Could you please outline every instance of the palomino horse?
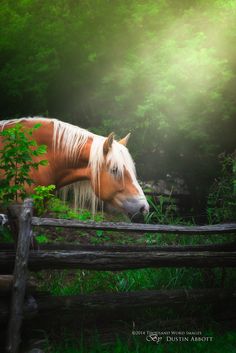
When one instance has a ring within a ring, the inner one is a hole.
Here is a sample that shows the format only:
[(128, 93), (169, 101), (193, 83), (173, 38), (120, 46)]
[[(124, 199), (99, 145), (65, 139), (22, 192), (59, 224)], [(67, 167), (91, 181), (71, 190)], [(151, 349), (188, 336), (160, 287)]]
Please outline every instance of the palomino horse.
[[(19, 122), (26, 127), (32, 127), (38, 122), (42, 126), (33, 133), (33, 138), (39, 145), (44, 144), (47, 146), (47, 152), (45, 157), (48, 161), (48, 166), (40, 166), (38, 170), (31, 170), (31, 177), (34, 181), (35, 185), (42, 185), (46, 186), (52, 184), (58, 189), (72, 184), (74, 191), (75, 202), (77, 207), (82, 207), (82, 204), (89, 199), (94, 212), (95, 211), (98, 199), (106, 202), (131, 216), (147, 213), (149, 209), (147, 201), (141, 188), (136, 179), (135, 166), (126, 146), (129, 135), (118, 142), (114, 140), (114, 135), (110, 134), (107, 138), (96, 135), (88, 131), (78, 127), (55, 119), (50, 119), (38, 117), (34, 118), (25, 118), (10, 120), (0, 121), (0, 129), (10, 128), (14, 124)], [(33, 192), (28, 188), (27, 192)]]

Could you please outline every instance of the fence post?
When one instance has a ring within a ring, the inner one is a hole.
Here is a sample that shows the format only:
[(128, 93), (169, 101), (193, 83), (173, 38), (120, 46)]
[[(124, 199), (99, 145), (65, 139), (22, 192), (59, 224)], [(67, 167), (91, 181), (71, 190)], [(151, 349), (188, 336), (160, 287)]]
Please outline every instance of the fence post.
[(14, 240), (14, 244), (16, 250), (17, 247), (17, 243), (19, 234), (19, 220), (22, 209), (22, 205), (20, 204), (12, 204), (7, 208), (7, 212), (10, 229)]
[(17, 246), (13, 279), (12, 293), (9, 322), (7, 335), (6, 350), (9, 353), (17, 353), (19, 349), (20, 341), (21, 341), (20, 336), (22, 322), (23, 316), (23, 305), (24, 301), (27, 277), (27, 268), (29, 253), (30, 244), (30, 240), (32, 232), (32, 226), (31, 222), (32, 216), (33, 203), (31, 199), (27, 199), (23, 202), (21, 213), (19, 219), (19, 230)]

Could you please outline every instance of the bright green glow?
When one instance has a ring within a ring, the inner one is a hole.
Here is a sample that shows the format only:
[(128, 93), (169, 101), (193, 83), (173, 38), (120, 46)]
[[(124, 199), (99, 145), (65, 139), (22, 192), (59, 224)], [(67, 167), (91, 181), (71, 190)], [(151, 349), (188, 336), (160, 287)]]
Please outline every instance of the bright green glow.
[(165, 174), (171, 171), (184, 175), (195, 168), (211, 173), (205, 165), (211, 165), (217, 154), (225, 150), (231, 152), (235, 146), (234, 137), (236, 108), (235, 87), (236, 37), (236, 1), (228, 0), (158, 0), (129, 0), (111, 1), (101, 0), (41, 2), (30, 0), (20, 0), (16, 2), (5, 0), (1, 2), (0, 19), (0, 52), (1, 58), (0, 77), (1, 113), (6, 116), (16, 116), (42, 114), (60, 118), (84, 127), (89, 127), (97, 133), (104, 134), (114, 130), (119, 137), (133, 131), (130, 147), (140, 170), (144, 170), (147, 178), (153, 178), (154, 165)]

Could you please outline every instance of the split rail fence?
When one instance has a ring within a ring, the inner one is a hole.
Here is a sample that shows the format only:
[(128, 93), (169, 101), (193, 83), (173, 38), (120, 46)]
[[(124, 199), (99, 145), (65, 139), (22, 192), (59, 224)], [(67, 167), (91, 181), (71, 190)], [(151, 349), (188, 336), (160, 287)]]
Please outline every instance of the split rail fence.
[[(30, 248), (34, 226), (78, 228), (82, 230), (107, 230), (140, 233), (170, 233), (174, 234), (207, 236), (211, 234), (236, 234), (236, 223), (205, 226), (183, 226), (101, 222), (81, 222), (76, 220), (44, 218), (33, 217), (33, 207), (32, 200), (26, 199), (17, 216), (8, 216), (8, 223), (18, 234), (16, 250), (11, 244), (2, 245), (0, 249), (0, 297), (7, 293), (11, 289), (11, 301), (9, 306), (0, 300), (0, 323), (8, 322), (6, 349), (7, 353), (18, 353), (21, 340), (21, 329), (23, 321), (30, 317), (40, 315), (47, 311), (55, 313), (61, 310), (62, 314), (70, 311), (75, 314), (82, 309), (98, 309), (140, 308), (146, 306), (169, 305), (174, 303), (179, 304), (188, 302), (197, 303), (220, 303), (232, 301), (236, 302), (236, 289), (215, 288), (183, 290), (148, 290), (124, 293), (105, 293), (59, 297), (42, 296), (36, 301), (31, 299), (27, 300), (26, 292), (28, 271), (36, 271), (48, 269), (58, 269), (75, 268), (106, 271), (113, 271), (131, 269), (168, 267), (199, 267), (203, 268), (228, 267), (236, 267), (236, 241), (229, 243), (202, 245), (165, 246), (123, 245), (72, 245), (46, 244), (35, 250)], [(11, 284), (9, 278), (13, 272), (13, 279)]]

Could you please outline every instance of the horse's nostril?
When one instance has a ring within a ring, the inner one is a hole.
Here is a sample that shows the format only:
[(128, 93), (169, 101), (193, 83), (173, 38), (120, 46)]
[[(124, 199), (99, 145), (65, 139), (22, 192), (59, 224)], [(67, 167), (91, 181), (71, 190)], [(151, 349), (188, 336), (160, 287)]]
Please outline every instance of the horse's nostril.
[(142, 214), (143, 212), (144, 214), (145, 208), (143, 205), (140, 209), (140, 213)]

